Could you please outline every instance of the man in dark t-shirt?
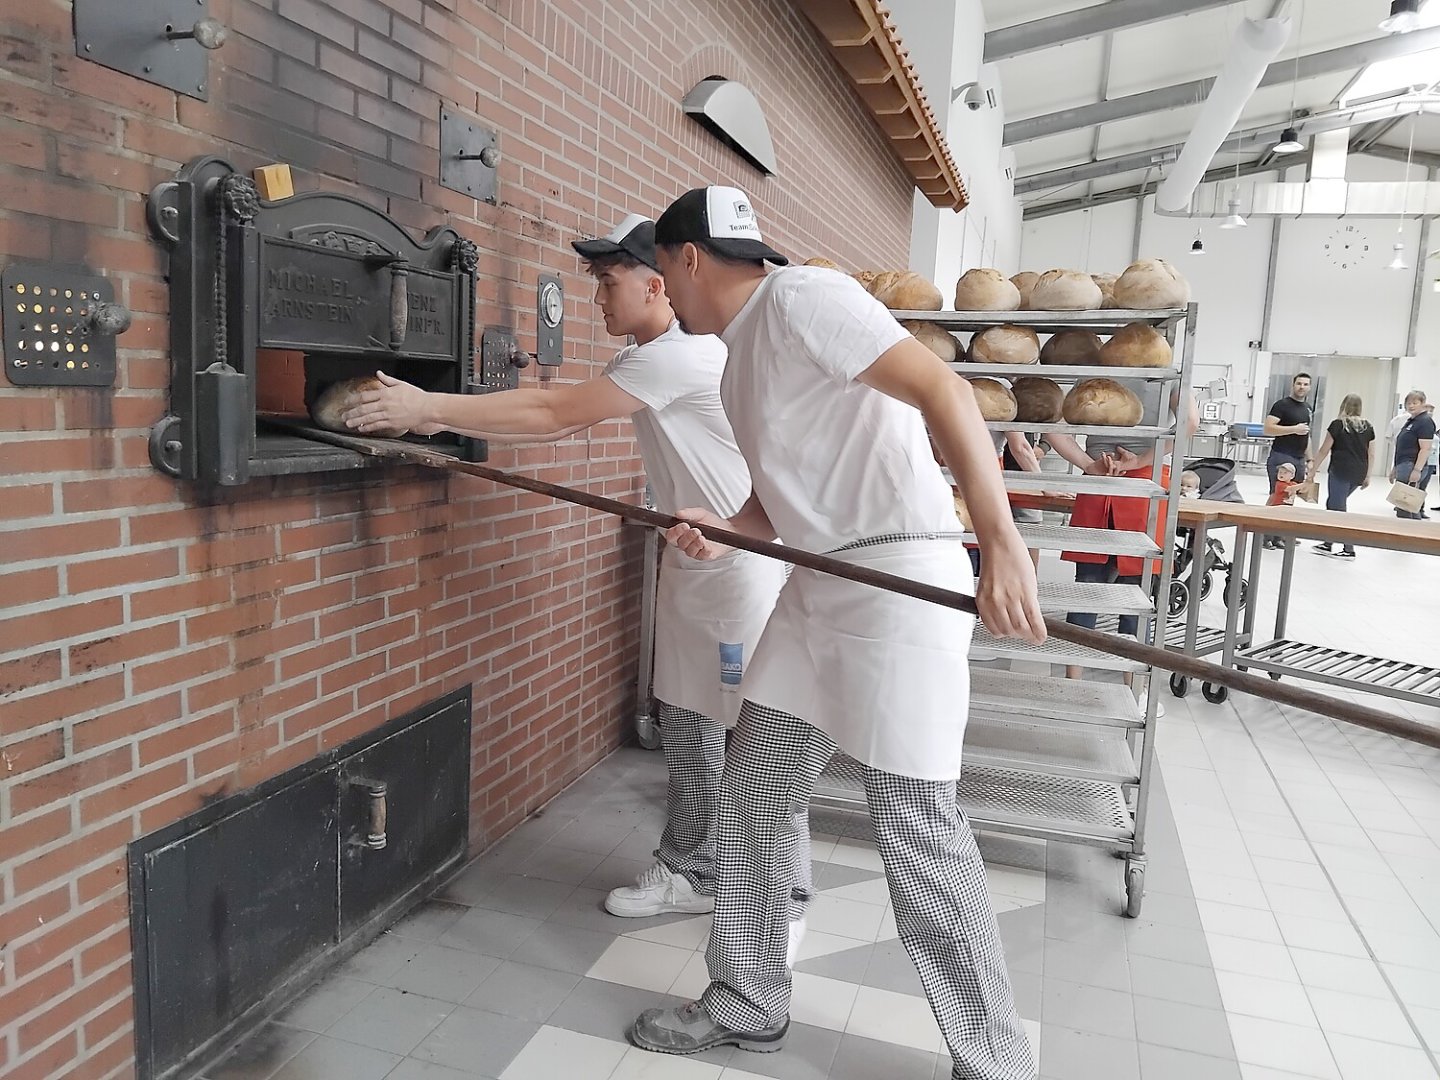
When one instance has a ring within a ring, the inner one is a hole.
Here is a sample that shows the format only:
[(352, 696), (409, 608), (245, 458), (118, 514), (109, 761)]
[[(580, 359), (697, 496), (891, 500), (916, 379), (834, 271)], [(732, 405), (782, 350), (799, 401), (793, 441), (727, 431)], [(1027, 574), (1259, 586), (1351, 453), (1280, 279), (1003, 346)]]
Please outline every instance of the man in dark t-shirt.
[(1274, 490), (1277, 469), (1285, 462), (1293, 465), (1298, 476), (1306, 475), (1311, 457), (1310, 440), (1311, 408), (1306, 402), (1311, 386), (1311, 375), (1302, 372), (1293, 378), (1290, 395), (1275, 402), (1270, 408), (1264, 422), (1263, 434), (1274, 439), (1266, 465), (1270, 488)]
[[(1427, 407), (1425, 393), (1415, 390), (1406, 395), (1405, 406), (1410, 418), (1397, 434), (1395, 440), (1395, 456), (1389, 479), (1394, 481), (1423, 489), (1428, 480), (1427, 467), (1431, 445), (1436, 436), (1436, 424)], [(1404, 518), (1427, 518), (1422, 506), (1420, 511), (1413, 513), (1396, 508), (1396, 516)]]

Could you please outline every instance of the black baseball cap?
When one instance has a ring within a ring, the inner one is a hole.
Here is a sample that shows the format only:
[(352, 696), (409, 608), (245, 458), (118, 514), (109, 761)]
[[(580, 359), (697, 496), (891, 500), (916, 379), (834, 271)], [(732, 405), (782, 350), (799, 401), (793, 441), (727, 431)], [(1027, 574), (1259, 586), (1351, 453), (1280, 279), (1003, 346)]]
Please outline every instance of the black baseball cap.
[(591, 240), (571, 242), (574, 250), (585, 259), (592, 260), (618, 254), (628, 255), (654, 270), (659, 270), (655, 249), (656, 222), (637, 214), (630, 214), (613, 230), (607, 236)]
[(748, 196), (737, 187), (709, 186), (688, 191), (673, 202), (655, 223), (655, 239), (657, 244), (668, 246), (703, 241), (720, 253), (731, 257), (786, 265), (790, 261), (763, 241), (755, 212)]

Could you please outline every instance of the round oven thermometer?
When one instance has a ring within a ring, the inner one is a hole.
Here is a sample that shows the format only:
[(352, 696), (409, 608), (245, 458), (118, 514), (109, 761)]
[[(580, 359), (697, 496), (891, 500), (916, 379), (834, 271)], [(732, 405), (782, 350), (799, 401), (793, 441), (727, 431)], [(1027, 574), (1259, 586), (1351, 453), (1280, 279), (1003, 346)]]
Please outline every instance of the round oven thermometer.
[(555, 282), (546, 282), (541, 288), (539, 307), (540, 315), (546, 326), (553, 328), (560, 324), (563, 314), (563, 298), (560, 287)]

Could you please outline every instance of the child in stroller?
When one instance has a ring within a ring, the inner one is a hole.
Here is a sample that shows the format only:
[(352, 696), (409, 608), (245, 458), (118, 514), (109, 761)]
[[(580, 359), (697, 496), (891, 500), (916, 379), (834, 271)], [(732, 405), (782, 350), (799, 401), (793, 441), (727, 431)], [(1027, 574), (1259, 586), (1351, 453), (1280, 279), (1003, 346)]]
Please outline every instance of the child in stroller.
[[(1197, 497), (1212, 501), (1243, 502), (1236, 481), (1237, 469), (1234, 460), (1222, 458), (1203, 458), (1186, 461), (1181, 488), (1194, 488)], [(1240, 578), (1226, 557), (1226, 549), (1219, 539), (1211, 536), (1206, 539), (1201, 581), (1201, 600), (1207, 598), (1212, 590), (1215, 574), (1227, 575), (1223, 595), (1227, 608), (1233, 603), (1243, 610), (1248, 598), (1248, 583)], [(1172, 617), (1183, 614), (1191, 599), (1189, 581), (1193, 557), (1193, 530), (1180, 526), (1176, 531), (1176, 546), (1173, 558), (1168, 612)]]

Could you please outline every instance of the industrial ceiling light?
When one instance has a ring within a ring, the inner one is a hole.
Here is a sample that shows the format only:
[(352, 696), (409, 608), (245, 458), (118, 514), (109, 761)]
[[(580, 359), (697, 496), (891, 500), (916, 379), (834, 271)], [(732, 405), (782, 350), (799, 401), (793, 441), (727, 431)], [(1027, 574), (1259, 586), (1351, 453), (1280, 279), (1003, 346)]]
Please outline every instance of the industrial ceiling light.
[(1286, 155), (1300, 152), (1304, 150), (1304, 144), (1300, 139), (1298, 131), (1293, 127), (1287, 127), (1282, 133), (1279, 140), (1272, 149), (1275, 154)]
[(1231, 195), (1228, 204), (1229, 214), (1222, 220), (1218, 227), (1222, 229), (1234, 229), (1247, 227), (1248, 223), (1239, 213), (1240, 201), (1238, 193)]
[(1390, 15), (1379, 23), (1379, 29), (1388, 33), (1408, 33), (1420, 27), (1420, 0), (1391, 0)]
[(1410, 269), (1409, 265), (1405, 260), (1404, 254), (1405, 250), (1405, 245), (1401, 242), (1396, 242), (1393, 246), (1394, 256), (1392, 260), (1386, 267), (1387, 270), (1396, 271), (1404, 271)]
[(1190, 255), (1201, 256), (1206, 255), (1206, 251), (1200, 229), (1197, 229), (1196, 235), (1190, 248)]

